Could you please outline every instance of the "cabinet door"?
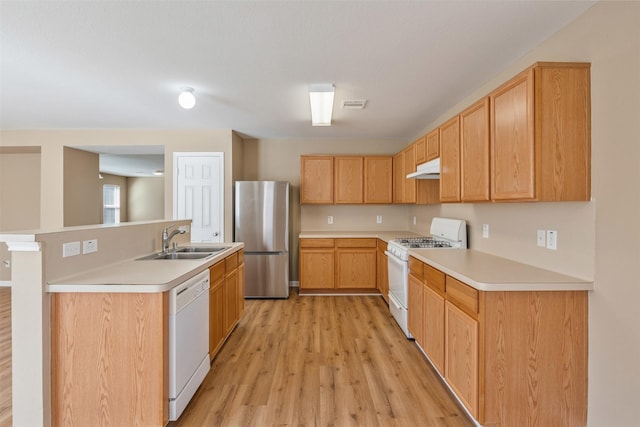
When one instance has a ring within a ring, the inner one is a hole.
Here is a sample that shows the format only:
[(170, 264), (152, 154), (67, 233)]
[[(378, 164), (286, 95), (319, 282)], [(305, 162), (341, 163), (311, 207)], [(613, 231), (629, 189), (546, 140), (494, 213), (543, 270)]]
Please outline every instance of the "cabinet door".
[(416, 166), (423, 163), (427, 161), (427, 148), (426, 137), (424, 136), (414, 142), (416, 153)]
[(490, 95), (491, 159), (491, 199), (498, 200), (533, 199), (535, 195), (535, 182), (534, 178), (535, 168), (533, 100), (534, 93), (533, 76), (533, 70), (529, 70), (515, 77)]
[(386, 244), (382, 240), (378, 240), (377, 261), (377, 279), (378, 289), (382, 295), (383, 299), (388, 303), (388, 292), (389, 288), (388, 281), (388, 262), (387, 255), (385, 255)]
[(415, 145), (411, 145), (403, 150), (403, 161), (404, 169), (403, 174), (404, 182), (403, 191), (404, 189), (403, 203), (416, 203), (416, 179), (407, 179), (406, 176), (408, 174), (416, 171), (415, 150)]
[(461, 201), (490, 201), (489, 168), (490, 163), (489, 140), (489, 99), (485, 98), (460, 114), (460, 137), (461, 159)]
[(333, 156), (301, 156), (301, 164), (300, 203), (319, 204), (333, 204), (334, 190), (333, 181), (334, 177), (333, 160)]
[(211, 285), (209, 291), (209, 355), (212, 360), (219, 349), (225, 337), (226, 330), (224, 326), (224, 305), (223, 296), (225, 280), (225, 261), (223, 260), (210, 267), (210, 279)]
[(238, 319), (238, 273), (237, 268), (226, 274), (223, 294), (224, 302), (224, 322), (225, 336), (231, 332)]
[(354, 156), (348, 157), (334, 157), (334, 203), (339, 204), (358, 204), (363, 203), (363, 178), (364, 174), (363, 161), (363, 157)]
[(238, 280), (237, 284), (238, 300), (238, 320), (244, 312), (245, 286), (245, 265), (243, 261), (238, 267)]
[(393, 203), (398, 204), (404, 203), (404, 184), (406, 180), (404, 172), (403, 152), (400, 152), (393, 156)]
[(440, 144), (439, 129), (436, 129), (426, 135), (426, 161), (432, 160), (440, 156)]
[(445, 315), (444, 311), (445, 305), (445, 301), (443, 297), (426, 285), (423, 288), (423, 295), (424, 319), (423, 330), (424, 342), (422, 347), (425, 352), (435, 367), (441, 375), (444, 375), (444, 355), (445, 333)]
[(409, 274), (408, 279), (407, 299), (408, 301), (408, 329), (420, 346), (424, 349), (424, 341), (423, 328), (424, 322), (423, 315), (424, 311), (423, 304), (423, 281), (411, 274)]
[(440, 200), (443, 202), (460, 202), (460, 160), (459, 115), (444, 124), (440, 128), (440, 150), (441, 166), (440, 189)]
[(476, 420), (478, 415), (478, 322), (472, 318), (448, 301), (445, 301), (445, 379)]
[(336, 262), (337, 276), (336, 288), (357, 289), (376, 289), (377, 285), (376, 280), (376, 249), (375, 248), (340, 248), (336, 250)]
[(364, 203), (379, 204), (389, 204), (393, 202), (393, 161), (392, 157), (387, 156), (385, 157), (364, 157)]
[(210, 316), (209, 335), (209, 351), (210, 359), (213, 359), (217, 353), (226, 335), (226, 329), (224, 323), (224, 279), (211, 287), (209, 293)]
[(322, 288), (333, 289), (335, 286), (334, 263), (334, 248), (327, 248), (325, 249), (300, 249), (300, 289), (324, 289)]

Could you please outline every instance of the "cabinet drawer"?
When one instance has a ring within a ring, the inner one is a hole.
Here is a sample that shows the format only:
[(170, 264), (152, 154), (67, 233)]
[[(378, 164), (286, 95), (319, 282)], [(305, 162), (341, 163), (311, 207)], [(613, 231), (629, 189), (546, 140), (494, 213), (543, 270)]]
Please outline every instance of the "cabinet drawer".
[(424, 264), (424, 275), (425, 283), (432, 289), (442, 296), (446, 295), (445, 294), (445, 274), (427, 264)]
[(317, 239), (300, 239), (299, 246), (302, 248), (334, 248), (334, 239), (319, 238)]
[(237, 252), (225, 258), (225, 268), (227, 273), (228, 273), (237, 268), (238, 264), (238, 254)]
[(417, 278), (422, 280), (424, 276), (423, 275), (423, 267), (424, 263), (415, 258), (410, 256), (409, 259), (409, 270), (411, 274)]
[(360, 238), (350, 239), (346, 239), (336, 239), (336, 247), (343, 248), (351, 247), (364, 248), (377, 248), (376, 238)]
[(465, 284), (450, 276), (446, 276), (446, 294), (447, 300), (452, 302), (455, 305), (475, 319), (477, 319), (479, 303), (478, 304), (479, 294), (477, 290)]
[(210, 280), (212, 285), (224, 279), (225, 271), (225, 261), (224, 260), (218, 262), (212, 266), (210, 268)]
[(387, 249), (388, 244), (383, 240), (382, 239), (378, 239), (377, 242), (377, 248), (383, 252)]

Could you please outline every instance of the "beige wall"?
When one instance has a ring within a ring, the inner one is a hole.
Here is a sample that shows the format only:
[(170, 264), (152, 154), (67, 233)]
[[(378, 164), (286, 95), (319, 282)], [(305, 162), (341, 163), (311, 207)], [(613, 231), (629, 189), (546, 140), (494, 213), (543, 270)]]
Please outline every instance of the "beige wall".
[(165, 179), (162, 177), (127, 177), (128, 203), (128, 221), (144, 221), (155, 220), (164, 218), (164, 193)]
[[(127, 177), (126, 177), (104, 173), (99, 174), (103, 177), (99, 181), (99, 186), (98, 190), (100, 195), (99, 205), (100, 211), (100, 220), (97, 224), (101, 224), (104, 222), (103, 209), (103, 185), (118, 185), (120, 188), (120, 222), (125, 222), (130, 221), (128, 218), (128, 188), (129, 182)], [(158, 217), (153, 219), (159, 219)]]
[[(0, 231), (11, 231), (37, 229), (40, 223), (40, 147), (0, 147), (0, 207)], [(11, 271), (10, 264), (5, 266), (4, 262), (10, 262), (11, 256), (4, 243), (0, 243), (0, 281), (11, 281)]]
[[(430, 125), (421, 134), (433, 128), (484, 95), (511, 76), (536, 61), (591, 61), (592, 119), (592, 201), (587, 203), (449, 204), (429, 208), (417, 207), (408, 210), (409, 217), (416, 215), (420, 221), (416, 231), (426, 231), (431, 216), (438, 215), (466, 218), (470, 224), (470, 243), (473, 248), (558, 271), (595, 280), (595, 291), (590, 295), (589, 320), (589, 384), (588, 425), (593, 426), (638, 426), (637, 398), (640, 394), (640, 324), (637, 318), (637, 303), (640, 299), (640, 286), (635, 269), (640, 260), (640, 191), (637, 187), (640, 183), (640, 2), (599, 2), (582, 16), (526, 55)], [(536, 247), (536, 232), (537, 228), (558, 230), (558, 250), (554, 252)], [(490, 239), (482, 239), (481, 232), (483, 222), (490, 225)]]
[[(304, 154), (392, 154), (401, 150), (405, 145), (404, 141), (382, 140), (328, 140), (324, 139), (308, 140), (285, 139), (281, 140), (266, 140), (248, 139), (244, 141), (243, 165), (244, 169), (243, 180), (276, 180), (289, 181), (291, 188), (290, 205), (290, 277), (292, 281), (298, 281), (298, 235), (301, 230), (341, 230), (358, 229), (362, 230), (376, 228), (383, 230), (406, 228), (406, 206), (376, 206), (362, 205), (340, 206), (316, 206), (306, 205), (301, 207), (299, 195), (300, 189), (300, 156)], [(375, 224), (375, 215), (383, 215), (383, 224), (379, 225)], [(333, 226), (327, 224), (327, 215), (335, 216)]]
[(65, 146), (122, 145), (161, 145), (165, 147), (165, 174), (164, 218), (173, 218), (173, 173), (173, 152), (223, 152), (225, 156), (225, 213), (225, 236), (232, 236), (232, 146), (232, 131), (227, 129), (218, 130), (0, 130), (0, 146), (35, 146), (41, 148), (41, 202), (40, 227), (44, 230), (56, 230), (64, 225), (64, 213), (63, 190), (64, 180), (63, 155)]
[(101, 187), (99, 181), (99, 158), (98, 154), (82, 151), (64, 146), (63, 156), (64, 160), (63, 196), (64, 200), (64, 226), (74, 226), (96, 224), (101, 223)]

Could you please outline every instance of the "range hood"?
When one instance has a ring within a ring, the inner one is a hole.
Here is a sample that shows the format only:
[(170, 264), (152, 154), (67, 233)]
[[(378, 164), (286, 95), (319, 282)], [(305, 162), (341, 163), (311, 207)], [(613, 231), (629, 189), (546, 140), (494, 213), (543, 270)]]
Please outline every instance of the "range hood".
[(406, 175), (406, 178), (425, 179), (440, 179), (440, 158), (437, 158), (430, 161), (421, 164), (417, 166), (417, 171), (410, 174)]

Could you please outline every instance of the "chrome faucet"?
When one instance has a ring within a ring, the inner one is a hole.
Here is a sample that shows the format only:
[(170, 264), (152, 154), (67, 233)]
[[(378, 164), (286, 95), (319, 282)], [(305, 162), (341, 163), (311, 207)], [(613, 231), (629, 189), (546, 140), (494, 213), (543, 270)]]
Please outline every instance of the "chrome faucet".
[(175, 235), (180, 234), (184, 234), (186, 230), (176, 229), (174, 230), (169, 233), (170, 228), (175, 226), (175, 224), (173, 224), (169, 226), (164, 228), (162, 232), (162, 251), (166, 253), (169, 249), (169, 244), (171, 240)]

